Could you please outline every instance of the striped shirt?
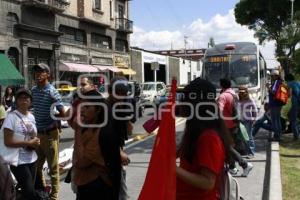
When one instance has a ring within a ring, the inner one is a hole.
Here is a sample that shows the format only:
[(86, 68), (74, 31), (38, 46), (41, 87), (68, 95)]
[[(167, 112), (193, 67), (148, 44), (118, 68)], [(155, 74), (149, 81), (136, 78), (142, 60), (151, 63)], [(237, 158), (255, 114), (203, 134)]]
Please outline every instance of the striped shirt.
[(61, 110), (63, 107), (60, 94), (58, 92), (54, 87), (54, 86), (49, 83), (42, 89), (41, 89), (36, 86), (35, 85), (32, 89), (33, 105), (34, 110), (33, 113), (35, 117), (37, 127), (38, 131), (40, 129), (45, 129), (51, 127), (51, 125), (53, 125), (55, 121), (51, 116), (50, 112), (54, 111), (51, 111), (51, 107), (54, 103), (55, 105), (57, 110)]

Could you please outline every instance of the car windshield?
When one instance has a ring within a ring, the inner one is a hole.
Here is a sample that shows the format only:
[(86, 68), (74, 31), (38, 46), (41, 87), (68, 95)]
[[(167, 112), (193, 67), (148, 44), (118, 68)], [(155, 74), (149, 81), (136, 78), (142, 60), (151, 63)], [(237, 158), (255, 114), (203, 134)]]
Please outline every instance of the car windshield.
[(205, 58), (205, 78), (210, 81), (219, 89), (219, 82), (220, 78), (229, 78), (232, 83), (232, 87), (237, 87), (241, 85), (245, 85), (251, 87), (257, 86), (258, 82), (258, 73), (257, 60), (255, 55), (222, 55), (218, 56), (213, 56)]
[(155, 90), (154, 91), (156, 90), (155, 85), (156, 84), (143, 84), (142, 86), (142, 90), (149, 91)]

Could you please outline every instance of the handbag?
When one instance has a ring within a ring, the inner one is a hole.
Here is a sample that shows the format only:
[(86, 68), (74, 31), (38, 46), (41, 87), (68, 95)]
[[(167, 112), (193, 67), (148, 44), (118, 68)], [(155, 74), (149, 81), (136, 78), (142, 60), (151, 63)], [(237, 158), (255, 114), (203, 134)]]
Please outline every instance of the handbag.
[(144, 129), (148, 132), (146, 133), (151, 133), (157, 128), (158, 128), (160, 121), (161, 120), (156, 119), (155, 120), (153, 116), (152, 118), (146, 121), (143, 125)]

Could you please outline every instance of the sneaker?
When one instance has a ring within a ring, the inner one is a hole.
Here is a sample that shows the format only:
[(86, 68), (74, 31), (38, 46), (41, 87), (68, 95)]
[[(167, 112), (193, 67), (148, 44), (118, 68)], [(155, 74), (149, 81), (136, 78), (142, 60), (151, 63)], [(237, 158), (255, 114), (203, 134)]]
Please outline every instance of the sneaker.
[(229, 173), (232, 175), (236, 175), (238, 173), (238, 169), (236, 167), (232, 169), (229, 169)]
[(243, 168), (243, 173), (240, 175), (243, 177), (247, 177), (250, 172), (253, 168), (253, 165), (250, 163), (248, 163), (246, 168), (244, 170)]

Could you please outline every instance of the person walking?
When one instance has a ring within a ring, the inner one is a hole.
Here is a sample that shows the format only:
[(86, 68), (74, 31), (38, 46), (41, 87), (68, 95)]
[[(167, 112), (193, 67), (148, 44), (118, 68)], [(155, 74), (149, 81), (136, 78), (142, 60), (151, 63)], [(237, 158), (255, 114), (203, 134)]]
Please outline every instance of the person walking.
[[(230, 148), (228, 130), (223, 120), (219, 115), (218, 108), (215, 100), (216, 94), (216, 89), (213, 84), (201, 78), (197, 78), (184, 88), (185, 98), (181, 101), (192, 105), (191, 110), (189, 110), (182, 108), (180, 112), (180, 116), (189, 116), (193, 113), (192, 117), (186, 120), (184, 135), (177, 154), (180, 159), (180, 164), (176, 167), (177, 183), (176, 199), (179, 200), (193, 199), (210, 200), (215, 200), (220, 199), (220, 188), (222, 173), (225, 165), (228, 161)], [(213, 116), (213, 118), (211, 113), (217, 113), (217, 117)], [(202, 105), (198, 107), (198, 104), (204, 104)]]
[(25, 89), (19, 89), (16, 94), (16, 110), (9, 112), (3, 124), (3, 128), (1, 130), (1, 142), (0, 146), (2, 146), (0, 153), (4, 160), (10, 164), (10, 168), (18, 183), (21, 189), (21, 193), (23, 198), (27, 200), (38, 200), (39, 198), (35, 190), (34, 186), (36, 171), (36, 165), (37, 155), (35, 150), (40, 144), (40, 140), (37, 136), (37, 132), (35, 118), (29, 111), (31, 105), (32, 97), (29, 91)]
[(240, 113), (241, 122), (246, 128), (249, 137), (248, 146), (248, 155), (252, 157), (253, 155), (254, 157), (255, 149), (255, 142), (252, 133), (252, 129), (256, 118), (258, 113), (256, 105), (254, 101), (250, 96), (247, 88), (245, 87), (239, 87), (239, 94), (238, 92), (239, 98)]
[[(128, 80), (124, 77), (118, 76), (112, 79), (108, 89), (109, 93), (108, 102), (113, 113), (114, 122), (116, 127), (116, 131), (119, 136), (120, 153), (122, 166), (121, 169), (121, 182), (120, 187), (119, 200), (125, 200), (129, 197), (127, 192), (126, 179), (126, 173), (125, 166), (129, 165), (130, 160), (129, 157), (123, 149), (125, 145), (125, 141), (128, 140), (128, 136), (132, 133), (133, 128), (133, 124), (136, 120), (135, 103), (133, 98), (129, 98), (128, 94), (129, 90)], [(128, 105), (132, 105), (133, 110), (129, 112), (130, 106)], [(121, 109), (128, 110), (122, 112)]]
[[(226, 127), (229, 129), (230, 137), (233, 138), (236, 138), (239, 133), (239, 124), (233, 119), (237, 116), (234, 116), (233, 109), (238, 98), (235, 92), (231, 87), (231, 81), (228, 79), (224, 78), (220, 80), (221, 92), (219, 97), (217, 100), (218, 106), (220, 110), (221, 117), (223, 117)], [(229, 167), (231, 174), (237, 174), (238, 170), (235, 165), (236, 160), (243, 169), (243, 171), (242, 176), (247, 177), (251, 170), (252, 170), (253, 166), (252, 164), (243, 159), (239, 152), (237, 152), (234, 148), (234, 143), (233, 139), (232, 140), (232, 144), (230, 150), (231, 158)]]
[[(114, 200), (118, 200), (119, 196), (121, 164), (120, 157), (120, 149), (118, 141), (118, 136), (110, 116), (111, 110), (105, 113), (103, 106), (108, 106), (100, 93), (95, 90), (91, 90), (83, 93), (84, 97), (80, 100), (80, 104), (78, 112), (80, 112), (79, 118), (71, 122), (75, 132), (75, 138), (73, 160), (74, 182), (77, 187), (77, 200), (93, 199)], [(105, 120), (107, 118), (107, 124), (103, 124), (103, 126), (99, 127)]]
[(282, 104), (275, 99), (275, 96), (276, 92), (283, 81), (280, 76), (279, 70), (273, 69), (271, 72), (271, 85), (269, 89), (269, 105), (271, 116), (271, 123), (273, 128), (274, 134), (273, 138), (271, 138), (271, 140), (276, 141), (280, 141), (281, 139), (282, 132), (281, 119), (280, 121), (281, 114)]
[(294, 76), (292, 74), (288, 74), (285, 76), (285, 80), (287, 81), (291, 96), (291, 101), (292, 105), (290, 110), (289, 113), (290, 116), (289, 117), (292, 130), (294, 137), (295, 140), (299, 139), (299, 133), (298, 122), (297, 122), (300, 106), (300, 82), (295, 80)]
[(49, 83), (50, 73), (50, 68), (45, 63), (41, 63), (33, 66), (33, 68), (35, 75), (35, 80), (37, 85), (32, 88), (33, 104), (34, 111), (33, 111), (36, 121), (38, 136), (40, 138), (41, 144), (37, 150), (38, 157), (37, 168), (36, 188), (40, 190), (44, 190), (46, 185), (42, 172), (43, 166), (46, 160), (49, 168), (49, 172), (51, 179), (51, 189), (50, 198), (54, 200), (58, 199), (59, 183), (59, 168), (58, 164), (59, 146), (59, 124), (56, 120), (51, 117), (52, 107), (54, 105), (58, 111), (60, 117), (65, 116), (64, 108), (62, 104), (61, 97), (57, 90)]
[(5, 110), (10, 110), (12, 107), (15, 101), (14, 95), (12, 87), (8, 86), (5, 91), (5, 93), (3, 97), (3, 104), (5, 108)]

